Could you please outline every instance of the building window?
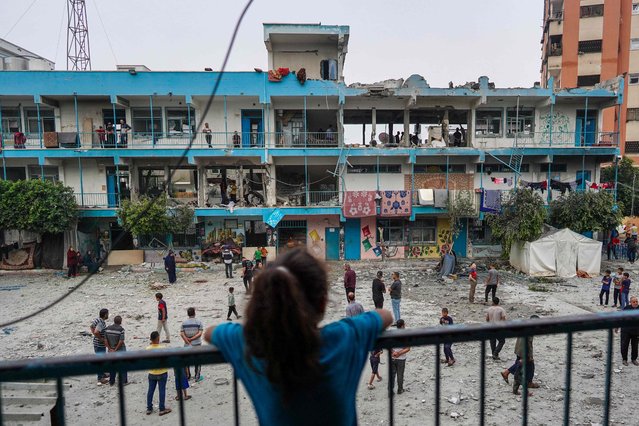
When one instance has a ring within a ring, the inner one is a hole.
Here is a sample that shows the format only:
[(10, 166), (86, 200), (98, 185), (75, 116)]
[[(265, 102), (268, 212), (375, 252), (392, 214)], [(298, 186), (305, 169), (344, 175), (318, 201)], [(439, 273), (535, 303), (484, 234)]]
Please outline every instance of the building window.
[[(55, 132), (55, 125), (54, 110), (51, 108), (40, 108), (40, 112), (41, 126), (40, 130), (43, 132)], [(26, 133), (31, 133), (36, 134), (39, 132), (38, 121), (38, 113), (37, 108), (25, 108), (26, 124)]]
[[(431, 164), (429, 165), (414, 165), (414, 173), (446, 173), (446, 164)], [(466, 164), (448, 164), (448, 173), (466, 173)]]
[(169, 197), (177, 199), (182, 199), (186, 202), (192, 201), (198, 197), (197, 172), (195, 169), (175, 169), (171, 168), (169, 172), (170, 183), (169, 184)]
[(628, 108), (627, 111), (626, 121), (639, 121), (639, 108)]
[(491, 230), (487, 223), (487, 221), (478, 219), (470, 219), (469, 224), (469, 237), (473, 245), (493, 245), (499, 243), (492, 236)]
[(34, 180), (41, 179), (43, 175), (45, 180), (55, 182), (59, 182), (59, 173), (58, 166), (28, 166), (29, 175), (30, 179)]
[(634, 15), (638, 15), (639, 13), (639, 3), (633, 3), (632, 6), (632, 14)]
[(102, 109), (103, 115), (103, 123), (105, 126), (109, 123), (116, 124), (120, 122), (120, 120), (126, 120), (126, 115), (124, 109), (115, 109), (115, 116), (114, 111), (111, 107), (111, 109)]
[[(565, 163), (551, 163), (550, 167), (550, 171), (554, 173), (563, 173), (567, 172), (567, 164)], [(547, 172), (548, 168), (547, 164), (540, 164), (540, 172)]]
[[(511, 168), (504, 164), (483, 164), (483, 173), (513, 173)], [(524, 163), (526, 164), (521, 164), (520, 168), (520, 172), (525, 173), (529, 172), (530, 168), (530, 164)], [(482, 169), (482, 165), (477, 163), (476, 168), (477, 173), (481, 173)]]
[[(405, 245), (404, 234), (404, 221), (400, 219), (381, 219), (377, 221), (378, 233), (379, 233), (379, 228), (382, 228), (382, 238), (385, 245), (394, 246), (401, 246)], [(378, 238), (379, 241), (379, 234)]]
[(633, 50), (639, 50), (639, 38), (631, 38), (630, 45), (630, 49)]
[(602, 50), (602, 40), (589, 40), (585, 41), (579, 41), (578, 50), (581, 53), (594, 53), (601, 52)]
[[(11, 181), (26, 180), (26, 172), (25, 167), (6, 167), (6, 180)], [(0, 171), (0, 175), (3, 175), (2, 171)]]
[(1, 113), (2, 121), (2, 132), (6, 134), (7, 133), (13, 133), (21, 131), (21, 119), (20, 112), (19, 108), (2, 108), (2, 115)]
[(639, 153), (639, 141), (626, 141), (625, 148), (625, 153), (635, 153), (633, 154)]
[(521, 108), (520, 106), (518, 113), (516, 108), (507, 108), (507, 136), (513, 136), (516, 134), (523, 134), (525, 135), (532, 134), (534, 130), (534, 120), (535, 110), (532, 108)]
[(152, 197), (161, 194), (165, 188), (165, 177), (164, 168), (139, 168), (139, 186), (140, 194)]
[(550, 47), (549, 56), (561, 56), (562, 54), (562, 35), (552, 35), (554, 36), (550, 36)]
[(162, 119), (161, 108), (153, 108), (152, 112), (150, 108), (132, 108), (131, 112), (132, 114), (132, 128), (135, 133), (150, 134), (153, 132), (158, 133), (162, 131), (161, 125)]
[(321, 79), (326, 80), (337, 80), (338, 78), (337, 66), (338, 64), (336, 59), (327, 59), (320, 61), (320, 73)]
[[(347, 169), (348, 173), (355, 174), (372, 174), (377, 173), (377, 165), (353, 165), (353, 167), (348, 167)], [(401, 165), (397, 164), (379, 164), (379, 173), (384, 173), (397, 174), (401, 173)]]
[(634, 85), (639, 84), (639, 74), (630, 74), (629, 77), (629, 83), (630, 85)]
[(604, 12), (604, 4), (598, 4), (600, 5), (581, 6), (580, 9), (580, 18), (596, 17), (600, 17), (603, 16)]
[(421, 219), (419, 220), (415, 220), (411, 226), (410, 235), (410, 244), (436, 244), (436, 219)]
[(578, 76), (577, 82), (577, 86), (581, 87), (588, 86), (593, 86), (599, 83), (600, 81), (600, 75), (588, 75), (584, 76)]
[(478, 110), (476, 113), (476, 135), (483, 136), (481, 135), (497, 136), (501, 136), (502, 114), (502, 110)]
[[(183, 108), (166, 108), (166, 116), (167, 132), (172, 133), (189, 133), (189, 111), (186, 106)], [(190, 107), (190, 130), (195, 133), (195, 110)]]

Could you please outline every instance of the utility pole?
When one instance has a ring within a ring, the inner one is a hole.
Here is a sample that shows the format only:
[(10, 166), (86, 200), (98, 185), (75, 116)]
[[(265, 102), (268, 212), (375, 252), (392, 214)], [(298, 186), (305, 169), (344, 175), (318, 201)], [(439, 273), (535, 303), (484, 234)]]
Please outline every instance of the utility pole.
[(632, 191), (631, 212), (631, 216), (634, 216), (634, 207), (635, 189), (635, 183), (636, 173), (633, 168), (633, 172)]
[(88, 25), (85, 0), (68, 0), (67, 5), (68, 22), (67, 35), (67, 70), (78, 71), (82, 71), (91, 70)]

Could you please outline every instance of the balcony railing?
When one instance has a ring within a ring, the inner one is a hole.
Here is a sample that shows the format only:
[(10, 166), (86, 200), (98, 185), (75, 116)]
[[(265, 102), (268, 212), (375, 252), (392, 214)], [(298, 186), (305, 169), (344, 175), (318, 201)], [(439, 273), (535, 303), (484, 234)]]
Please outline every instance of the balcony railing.
[(76, 202), (80, 208), (114, 208), (119, 207), (120, 201), (120, 197), (118, 193), (89, 193), (86, 192), (82, 193), (75, 193)]
[(618, 133), (614, 132), (553, 132), (552, 134), (548, 132), (523, 132), (516, 134), (507, 132), (506, 136), (489, 134), (484, 135), (476, 134), (473, 143), (475, 147), (484, 149), (513, 147), (515, 143), (519, 147), (529, 148), (546, 147), (616, 147), (618, 143)]
[(280, 148), (303, 147), (337, 147), (339, 139), (337, 132), (300, 132), (296, 133), (280, 132), (272, 133), (275, 142), (274, 146)]
[[(571, 410), (573, 359), (573, 339), (581, 339), (579, 332), (605, 330), (604, 361), (593, 367), (595, 376), (603, 376), (601, 418), (589, 420), (605, 425), (609, 424), (612, 390), (613, 328), (639, 327), (639, 311), (583, 315), (486, 324), (475, 324), (387, 331), (378, 340), (375, 347), (387, 349), (389, 371), (391, 366), (391, 348), (429, 346), (435, 349), (432, 364), (435, 381), (430, 396), (422, 395), (424, 403), (428, 402), (431, 408), (424, 417), (412, 417), (412, 421), (421, 424), (440, 424), (442, 403), (440, 362), (441, 346), (447, 343), (474, 342), (480, 347), (477, 363), (479, 371), (477, 414), (467, 406), (464, 419), (483, 426), (486, 420), (486, 343), (489, 339), (524, 337), (524, 347), (523, 359), (527, 358), (528, 338), (544, 335), (566, 335), (566, 349), (562, 360), (558, 348), (553, 359), (563, 361), (564, 370), (562, 411), (556, 413), (553, 419), (554, 424), (571, 425)], [(226, 362), (221, 354), (209, 346), (195, 348), (111, 353), (104, 356), (97, 356), (93, 354), (0, 362), (0, 384), (13, 381), (52, 379), (57, 383), (56, 404), (51, 412), (52, 424), (65, 424), (65, 409), (76, 401), (65, 400), (63, 378), (95, 374), (105, 371), (126, 372), (163, 368), (175, 369), (180, 375), (186, 366), (222, 364)], [(112, 412), (118, 412), (120, 425), (127, 425), (126, 396), (121, 379), (118, 383), (118, 407), (113, 407)], [(522, 380), (523, 387), (520, 412), (523, 426), (528, 424), (528, 380)], [(239, 425), (241, 410), (236, 376), (233, 376), (233, 402), (234, 424)], [(396, 416), (395, 395), (388, 389), (388, 423), (393, 426)], [(178, 399), (180, 425), (186, 424), (187, 413), (184, 408), (184, 400)], [(115, 399), (103, 399), (104, 404), (115, 404)], [(526, 377), (527, 363), (522, 363), (523, 377)], [(616, 382), (620, 392), (624, 390), (622, 382)], [(0, 416), (6, 412), (5, 407), (0, 406)], [(0, 404), (5, 405), (7, 398), (2, 398)]]

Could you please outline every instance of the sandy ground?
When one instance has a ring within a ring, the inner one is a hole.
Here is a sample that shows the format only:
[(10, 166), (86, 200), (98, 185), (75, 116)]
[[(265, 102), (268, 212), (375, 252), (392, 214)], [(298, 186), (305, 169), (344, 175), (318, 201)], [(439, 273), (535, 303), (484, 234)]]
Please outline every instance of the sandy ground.
[[(86, 332), (101, 307), (110, 309), (110, 320), (116, 315), (123, 316), (128, 351), (146, 348), (149, 333), (155, 328), (157, 307), (150, 283), (166, 280), (161, 272), (124, 272), (112, 269), (95, 276), (62, 304), (32, 319), (0, 332), (0, 359), (12, 359), (56, 356), (93, 352), (91, 338)], [(373, 309), (369, 286), (377, 270), (401, 272), (404, 289), (401, 310), (408, 327), (437, 326), (441, 307), (447, 306), (456, 324), (484, 322), (486, 305), (467, 302), (468, 283), (466, 277), (444, 285), (429, 271), (433, 264), (427, 261), (353, 262), (358, 278), (358, 299), (366, 309)], [(528, 277), (501, 270), (503, 283), (497, 290), (510, 319), (526, 318), (535, 313), (541, 316), (559, 316), (614, 309), (598, 307), (599, 279), (570, 279), (560, 283), (544, 284), (549, 291), (530, 291)], [(180, 346), (178, 332), (188, 306), (193, 306), (206, 326), (225, 322), (227, 288), (232, 285), (236, 287), (236, 299), (240, 313), (246, 305), (241, 278), (225, 279), (222, 268), (215, 265), (211, 271), (179, 274), (177, 284), (162, 290), (168, 305), (173, 346)], [(589, 425), (602, 423), (604, 391), (605, 332), (591, 332), (574, 335), (571, 425)], [(442, 424), (478, 425), (479, 403), (479, 342), (452, 346), (458, 364), (450, 368), (442, 366), (441, 413)], [(542, 385), (530, 399), (529, 425), (556, 425), (562, 420), (565, 367), (565, 336), (535, 337), (536, 381)], [(433, 347), (415, 347), (409, 353), (405, 377), (405, 393), (395, 398), (396, 425), (433, 424), (435, 352)], [(188, 389), (193, 399), (185, 401), (188, 424), (232, 424), (232, 372), (228, 365), (202, 367), (205, 380)], [(13, 275), (0, 275), (1, 321), (17, 317), (40, 307), (67, 290), (75, 282), (56, 275)], [(118, 423), (117, 387), (97, 386), (95, 377), (66, 378), (72, 386), (66, 393), (67, 423), (81, 425), (109, 425)], [(499, 372), (513, 362), (514, 340), (507, 340), (499, 362), (486, 357), (486, 424), (504, 425), (520, 421), (521, 401), (502, 380)], [(639, 407), (637, 398), (639, 367), (622, 367), (617, 335), (614, 344), (612, 418), (613, 424), (638, 424), (631, 416)], [(130, 373), (131, 384), (125, 388), (129, 425), (177, 424), (179, 420), (172, 372), (167, 387), (167, 406), (173, 408), (173, 413), (163, 417), (145, 415), (146, 372)], [(371, 367), (365, 365), (357, 400), (359, 422), (364, 425), (388, 424), (388, 401), (386, 392), (387, 364), (385, 353), (380, 368), (384, 380), (373, 390), (366, 389)], [(343, 317), (344, 305), (341, 263), (332, 263), (330, 299), (326, 320), (335, 320)], [(241, 424), (258, 424), (250, 401), (242, 389), (240, 396)], [(479, 284), (477, 301), (483, 300), (483, 286)], [(216, 379), (228, 379), (228, 384), (215, 384)], [(487, 273), (480, 271), (480, 284)]]

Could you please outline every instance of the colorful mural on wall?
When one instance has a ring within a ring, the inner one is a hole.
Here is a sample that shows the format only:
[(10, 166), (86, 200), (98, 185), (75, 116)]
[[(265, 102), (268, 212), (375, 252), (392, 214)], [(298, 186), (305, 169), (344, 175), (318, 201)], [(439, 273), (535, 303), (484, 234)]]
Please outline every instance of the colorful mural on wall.
[(452, 243), (452, 236), (450, 228), (450, 224), (448, 218), (437, 218), (437, 244), (411, 244), (406, 251), (407, 251), (407, 258), (439, 258), (442, 252), (446, 251)]

